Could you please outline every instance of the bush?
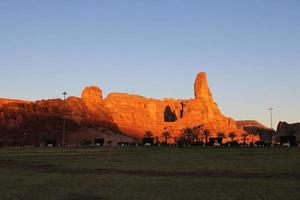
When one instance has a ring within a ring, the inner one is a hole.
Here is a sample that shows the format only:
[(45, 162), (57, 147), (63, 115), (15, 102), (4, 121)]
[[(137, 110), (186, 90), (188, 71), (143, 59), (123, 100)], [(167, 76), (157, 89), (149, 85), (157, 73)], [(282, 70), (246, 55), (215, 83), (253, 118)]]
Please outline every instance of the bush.
[(190, 146), (190, 142), (184, 138), (182, 138), (178, 140), (177, 143), (178, 147), (189, 147)]
[(195, 146), (203, 146), (205, 144), (202, 142), (198, 141), (193, 144)]
[(226, 146), (235, 147), (239, 147), (239, 145), (237, 141), (232, 141), (234, 142), (226, 142), (225, 144)]
[(262, 147), (266, 146), (265, 142), (261, 141), (257, 141), (255, 144), (258, 146), (256, 147)]

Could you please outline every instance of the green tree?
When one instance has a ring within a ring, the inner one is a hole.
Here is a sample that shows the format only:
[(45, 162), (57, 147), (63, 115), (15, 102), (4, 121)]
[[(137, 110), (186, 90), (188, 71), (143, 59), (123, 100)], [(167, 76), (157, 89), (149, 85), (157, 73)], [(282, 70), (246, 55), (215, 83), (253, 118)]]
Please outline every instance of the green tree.
[(225, 138), (225, 133), (224, 132), (220, 132), (217, 134), (218, 138)]
[(256, 128), (256, 131), (260, 138), (260, 140), (264, 141), (265, 142), (272, 143), (275, 135), (276, 135), (276, 131), (274, 129), (264, 128)]
[(208, 139), (211, 134), (210, 130), (206, 129), (203, 131), (203, 134), (205, 138), (205, 142), (208, 143)]
[(160, 143), (159, 138), (157, 135), (155, 138), (155, 144), (159, 144)]
[(235, 134), (235, 132), (231, 132), (227, 135), (231, 138), (231, 142), (233, 142), (234, 138), (238, 135)]
[(198, 142), (200, 140), (202, 143), (203, 133), (203, 126), (205, 125), (200, 125), (196, 126), (192, 128), (193, 132), (193, 136), (194, 142)]
[(246, 139), (248, 136), (249, 135), (245, 132), (244, 131), (242, 135), (241, 135), (243, 139), (243, 144), (246, 144)]
[(250, 126), (242, 128), (251, 136), (251, 141), (253, 142), (251, 142), (253, 145), (254, 141), (254, 136), (259, 135), (259, 131), (257, 130), (260, 128), (253, 126)]
[(146, 131), (144, 135), (145, 138), (153, 138), (153, 133), (150, 131)]
[(194, 132), (192, 128), (186, 128), (182, 129), (182, 135), (181, 133), (182, 137), (183, 138), (190, 143), (192, 143), (192, 141), (194, 137)]
[(170, 132), (166, 131), (164, 131), (163, 133), (162, 131), (162, 136), (165, 140), (166, 145), (168, 143), (168, 139), (172, 137), (171, 136)]

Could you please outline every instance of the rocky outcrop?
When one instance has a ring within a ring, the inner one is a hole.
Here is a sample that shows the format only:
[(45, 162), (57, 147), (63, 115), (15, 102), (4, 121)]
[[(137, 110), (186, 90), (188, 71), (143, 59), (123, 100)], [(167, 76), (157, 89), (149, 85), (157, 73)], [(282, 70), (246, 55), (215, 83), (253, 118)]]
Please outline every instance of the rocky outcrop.
[(215, 134), (220, 131), (227, 132), (233, 131), (236, 129), (236, 125), (235, 121), (222, 115), (217, 105), (213, 100), (207, 81), (205, 73), (198, 73), (194, 86), (195, 94), (195, 99), (186, 99), (188, 100), (180, 99), (177, 100), (173, 99), (162, 99), (164, 100), (149, 99), (135, 95), (116, 93), (109, 94), (107, 98), (104, 101), (104, 106), (110, 110), (113, 120), (119, 127), (125, 133), (139, 137), (142, 137), (146, 130), (152, 131), (155, 136), (161, 136), (161, 134), (164, 130), (168, 130), (174, 136), (179, 136), (183, 128), (203, 125)]
[(204, 99), (209, 102), (213, 102), (213, 100), (211, 92), (208, 86), (206, 73), (202, 72), (200, 74), (199, 72), (194, 83), (194, 91), (195, 99)]
[(81, 97), (82, 101), (89, 107), (96, 106), (102, 103), (102, 90), (95, 86), (89, 86), (91, 87), (86, 87), (82, 92)]
[(277, 127), (277, 132), (278, 136), (294, 136), (296, 137), (296, 141), (300, 141), (300, 123), (297, 123), (289, 124), (286, 122), (279, 122), (279, 123)]
[[(120, 133), (119, 129), (105, 109), (101, 107), (99, 113), (95, 113), (89, 109), (82, 99), (75, 97), (68, 97), (65, 102), (60, 99), (56, 99), (42, 100), (34, 102), (14, 100), (0, 100), (0, 145), (21, 145), (25, 143), (29, 145), (38, 145), (42, 134), (50, 134), (57, 139), (57, 143), (61, 143), (62, 126), (63, 116), (65, 112), (66, 121), (67, 137), (73, 139), (72, 135), (77, 135), (84, 130), (88, 128), (103, 128), (111, 132)], [(68, 140), (69, 142), (74, 144), (78, 140)]]
[(183, 128), (192, 127), (203, 125), (215, 135), (220, 131), (227, 133), (236, 130), (236, 123), (233, 119), (223, 116), (217, 105), (214, 101), (208, 85), (205, 73), (199, 73), (196, 78), (194, 88), (195, 98), (191, 99), (165, 99), (161, 100), (155, 99), (149, 99), (141, 96), (122, 93), (111, 93), (103, 100), (101, 89), (95, 86), (91, 86), (86, 88), (82, 91), (81, 98), (73, 97), (67, 98), (65, 102), (60, 99), (43, 100), (34, 102), (0, 99), (0, 130), (3, 138), (14, 134), (21, 135), (25, 132), (33, 137), (37, 138), (41, 132), (52, 132), (57, 134), (61, 134), (62, 126), (62, 119), (64, 112), (68, 123), (67, 127), (69, 138), (73, 138), (80, 130), (83, 134), (85, 130), (90, 130), (89, 128), (94, 127), (96, 131), (100, 128), (109, 130), (111, 132), (122, 133), (128, 136), (139, 138), (143, 137), (145, 131), (151, 131), (156, 136), (160, 137), (162, 132), (167, 130), (171, 133), (173, 137), (178, 137)]
[(236, 121), (237, 127), (243, 129), (245, 127), (253, 127), (264, 128), (268, 128), (259, 122), (255, 120), (238, 120), (240, 121)]

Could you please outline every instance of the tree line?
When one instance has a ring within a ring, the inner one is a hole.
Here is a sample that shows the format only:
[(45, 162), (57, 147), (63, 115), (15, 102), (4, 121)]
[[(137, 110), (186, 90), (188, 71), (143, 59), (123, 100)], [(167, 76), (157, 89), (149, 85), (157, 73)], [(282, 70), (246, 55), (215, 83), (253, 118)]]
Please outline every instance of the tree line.
[[(153, 133), (150, 131), (146, 131), (144, 138), (152, 138), (154, 139), (154, 143), (161, 143), (161, 142), (160, 138), (164, 138), (162, 143), (166, 144), (168, 144), (170, 139), (173, 138), (175, 143), (196, 144), (207, 144), (209, 141), (209, 139), (212, 135), (211, 131), (208, 129), (203, 126), (205, 125), (200, 125), (190, 128), (189, 127), (181, 129), (181, 134), (177, 137), (173, 137), (171, 133), (166, 129), (162, 132), (160, 136), (158, 136), (154, 137)], [(254, 141), (254, 137), (258, 135), (260, 140), (266, 142), (271, 143), (273, 138), (276, 134), (276, 131), (273, 129), (263, 128), (251, 126), (247, 127), (244, 127), (244, 130), (241, 136), (242, 138), (243, 143), (246, 144), (246, 141), (249, 136), (251, 138), (251, 142), (253, 145)], [(235, 139), (237, 136), (236, 132), (230, 132), (227, 134), (221, 131), (217, 133), (217, 137), (216, 138), (222, 139), (226, 138), (230, 138), (230, 142), (232, 143), (236, 140)]]

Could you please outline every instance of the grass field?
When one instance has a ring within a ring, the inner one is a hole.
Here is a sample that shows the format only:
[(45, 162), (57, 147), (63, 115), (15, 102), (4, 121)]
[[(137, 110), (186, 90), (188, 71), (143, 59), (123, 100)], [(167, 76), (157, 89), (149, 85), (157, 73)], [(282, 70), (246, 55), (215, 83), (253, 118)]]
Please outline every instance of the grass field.
[(84, 199), (91, 200), (102, 199), (106, 200), (115, 199), (137, 199), (141, 200), (180, 199), (273, 199), (300, 199), (300, 149), (293, 148), (235, 149), (181, 148), (154, 147), (150, 148), (138, 147), (136, 148), (110, 148), (86, 149), (0, 149), (0, 199), (24, 199), (28, 200), (69, 199), (75, 200)]

